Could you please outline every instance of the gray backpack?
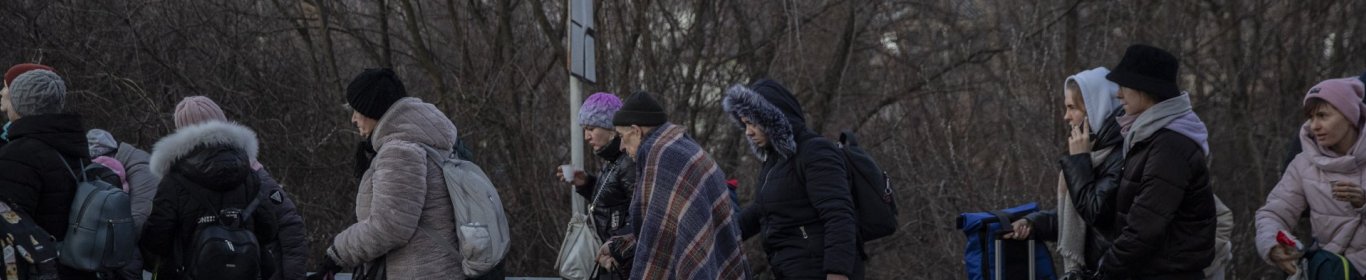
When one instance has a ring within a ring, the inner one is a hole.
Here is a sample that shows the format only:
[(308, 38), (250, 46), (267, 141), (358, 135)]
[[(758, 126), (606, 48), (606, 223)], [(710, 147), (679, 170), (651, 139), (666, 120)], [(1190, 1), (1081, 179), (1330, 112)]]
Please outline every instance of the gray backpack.
[(469, 277), (476, 277), (488, 273), (500, 264), (508, 250), (510, 241), (507, 218), (500, 198), (495, 188), (481, 168), (471, 162), (457, 158), (450, 154), (443, 153), (429, 146), (424, 146), (430, 159), (438, 163), (442, 168), (445, 182), (454, 210), (459, 250), (462, 256), (462, 265), (464, 274)]
[[(132, 254), (136, 245), (136, 240), (129, 195), (120, 188), (103, 181), (85, 175), (86, 167), (82, 164), (82, 175), (78, 177), (75, 171), (70, 169), (68, 164), (68, 170), (78, 183), (75, 198), (72, 202), (66, 237), (59, 246), (59, 262), (65, 266), (86, 271), (101, 271), (125, 267), (132, 258)], [(65, 164), (67, 159), (59, 157)]]

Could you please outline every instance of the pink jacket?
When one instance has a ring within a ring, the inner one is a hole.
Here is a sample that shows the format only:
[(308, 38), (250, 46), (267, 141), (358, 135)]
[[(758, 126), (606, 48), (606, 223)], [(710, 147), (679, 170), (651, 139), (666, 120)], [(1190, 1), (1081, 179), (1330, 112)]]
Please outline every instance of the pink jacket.
[[(1304, 151), (1293, 159), (1280, 181), (1268, 196), (1266, 204), (1256, 212), (1256, 244), (1259, 256), (1268, 263), (1267, 254), (1276, 243), (1275, 236), (1280, 229), (1290, 234), (1304, 211), (1308, 209), (1313, 237), (1324, 249), (1346, 256), (1356, 268), (1366, 268), (1366, 223), (1362, 222), (1366, 214), (1366, 209), (1355, 209), (1347, 202), (1333, 199), (1330, 183), (1334, 181), (1355, 183), (1360, 186), (1366, 185), (1366, 133), (1361, 133), (1358, 141), (1347, 155), (1340, 155), (1321, 147), (1310, 136), (1309, 127), (1306, 123), (1300, 130), (1300, 141)], [(1296, 237), (1300, 241), (1308, 245), (1310, 238)]]

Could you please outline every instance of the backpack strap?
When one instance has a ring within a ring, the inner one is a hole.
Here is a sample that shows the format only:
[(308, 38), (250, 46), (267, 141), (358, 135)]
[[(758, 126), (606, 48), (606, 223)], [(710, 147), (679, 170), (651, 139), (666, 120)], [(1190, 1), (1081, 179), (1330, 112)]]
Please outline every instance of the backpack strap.
[(84, 171), (86, 167), (83, 162), (79, 162), (82, 172), (81, 176), (78, 177), (67, 160), (58, 152), (54, 151), (59, 159), (63, 162), (64, 168), (68, 170), (70, 175), (79, 183), (88, 180)]
[(444, 157), (444, 159), (441, 151), (434, 148), (434, 147), (424, 144), (418, 144), (426, 150), (427, 158), (431, 160), (439, 166), (446, 160), (454, 158), (459, 159), (458, 155), (453, 153)]
[(242, 221), (245, 221), (251, 217), (254, 212), (258, 207), (260, 203), (260, 194), (256, 194), (246, 207), (241, 213), (242, 217), (241, 216)]

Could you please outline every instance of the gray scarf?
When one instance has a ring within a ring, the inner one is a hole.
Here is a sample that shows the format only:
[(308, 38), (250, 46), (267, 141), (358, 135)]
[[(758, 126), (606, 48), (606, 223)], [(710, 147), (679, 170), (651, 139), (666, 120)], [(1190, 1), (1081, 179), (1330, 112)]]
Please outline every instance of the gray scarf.
[[(1065, 178), (1060, 172), (1059, 186), (1057, 194), (1058, 206), (1059, 232), (1057, 249), (1062, 259), (1065, 272), (1078, 271), (1085, 269), (1085, 240), (1087, 232), (1087, 225), (1081, 217), (1072, 202)], [(1114, 147), (1091, 152), (1091, 164), (1093, 168), (1103, 163), (1107, 157), (1112, 154)]]
[(1125, 125), (1122, 131), (1124, 135), (1124, 153), (1127, 154), (1135, 143), (1146, 139), (1150, 137), (1159, 130), (1164, 128), (1169, 124), (1188, 113), (1192, 112), (1191, 102), (1188, 94), (1184, 93), (1180, 95), (1158, 103), (1140, 114), (1134, 122), (1130, 125)]

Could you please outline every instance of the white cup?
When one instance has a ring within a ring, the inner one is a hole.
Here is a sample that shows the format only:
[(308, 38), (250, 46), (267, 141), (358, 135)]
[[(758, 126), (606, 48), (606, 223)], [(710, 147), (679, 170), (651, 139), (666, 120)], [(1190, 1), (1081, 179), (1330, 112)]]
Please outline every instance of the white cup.
[(574, 178), (574, 171), (575, 171), (572, 165), (561, 165), (560, 168), (561, 169), (563, 178), (565, 182), (572, 183)]

